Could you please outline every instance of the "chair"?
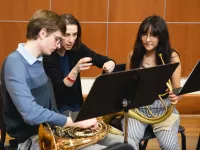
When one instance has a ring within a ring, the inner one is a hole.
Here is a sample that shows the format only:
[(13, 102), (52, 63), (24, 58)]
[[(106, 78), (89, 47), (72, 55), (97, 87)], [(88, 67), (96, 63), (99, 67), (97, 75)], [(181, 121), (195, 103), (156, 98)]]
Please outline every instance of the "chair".
[(134, 150), (134, 149), (131, 145), (124, 143), (119, 143), (112, 145), (102, 150)]
[[(149, 140), (155, 138), (155, 136), (151, 127), (152, 126), (148, 126), (145, 131), (145, 133), (139, 144), (139, 149), (142, 150), (146, 150), (146, 146), (147, 146)], [(181, 136), (182, 142), (181, 140), (182, 146), (182, 150), (186, 150), (186, 142), (185, 129), (184, 127), (180, 125), (178, 131), (179, 134), (180, 132)]]
[(6, 134), (5, 129), (5, 125), (3, 119), (3, 117), (2, 112), (3, 114), (2, 106), (3, 100), (1, 92), (1, 81), (0, 84), (0, 125), (1, 135), (0, 146), (1, 150), (5, 150), (4, 144), (5, 142)]
[(9, 146), (5, 146), (6, 134), (6, 128), (3, 117), (3, 109), (2, 111), (3, 105), (3, 101), (2, 86), (6, 86), (1, 82), (3, 79), (3, 75), (4, 77), (3, 70), (0, 74), (1, 79), (0, 82), (0, 126), (1, 134), (0, 145), (0, 149), (3, 150), (9, 150), (16, 149), (17, 147), (17, 143), (15, 139), (9, 140)]
[[(149, 140), (155, 138), (156, 138), (151, 127), (152, 126), (148, 126), (145, 131), (144, 135), (139, 144), (139, 150), (146, 150), (147, 145)], [(186, 142), (185, 129), (184, 127), (180, 125), (179, 128), (178, 133), (182, 134), (181, 135), (182, 146), (182, 150), (186, 150)], [(121, 123), (122, 117), (118, 118), (116, 118), (111, 121), (110, 124), (112, 126), (122, 131)], [(200, 138), (198, 144), (199, 146), (200, 144)], [(197, 150), (199, 150), (198, 148)]]

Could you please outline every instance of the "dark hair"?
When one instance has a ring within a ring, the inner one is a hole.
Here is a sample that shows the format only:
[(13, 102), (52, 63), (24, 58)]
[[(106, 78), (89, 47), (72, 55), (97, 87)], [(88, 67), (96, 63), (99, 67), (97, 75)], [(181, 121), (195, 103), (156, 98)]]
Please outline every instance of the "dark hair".
[(79, 48), (81, 40), (81, 35), (82, 31), (81, 30), (81, 26), (78, 20), (79, 19), (77, 19), (71, 14), (62, 14), (61, 17), (62, 22), (64, 22), (65, 26), (68, 25), (77, 25), (78, 30), (77, 37), (75, 43), (73, 47), (73, 49), (75, 49)]
[(133, 54), (131, 58), (130, 68), (139, 68), (141, 62), (146, 52), (146, 50), (142, 43), (141, 36), (148, 32), (148, 30), (150, 27), (151, 25), (151, 34), (158, 37), (159, 41), (157, 46), (156, 49), (156, 64), (158, 65), (162, 64), (160, 57), (157, 55), (161, 53), (163, 57), (164, 62), (166, 63), (170, 63), (172, 50), (170, 45), (168, 29), (167, 30), (167, 26), (164, 20), (159, 16), (157, 16), (153, 15), (146, 18), (141, 24), (138, 31), (135, 43), (133, 49)]
[(39, 10), (34, 13), (27, 26), (27, 31), (26, 38), (30, 40), (31, 39), (37, 40), (38, 34), (42, 28), (45, 28), (49, 34), (56, 31), (60, 30), (64, 35), (66, 31), (66, 27), (63, 22), (62, 24), (61, 17), (59, 15), (52, 11), (48, 10)]

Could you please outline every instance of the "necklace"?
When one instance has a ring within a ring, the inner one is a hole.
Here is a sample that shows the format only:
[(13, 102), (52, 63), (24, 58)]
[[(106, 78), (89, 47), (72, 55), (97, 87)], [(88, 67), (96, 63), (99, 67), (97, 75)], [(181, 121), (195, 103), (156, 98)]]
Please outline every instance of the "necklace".
[(151, 67), (151, 64), (149, 63), (143, 62), (142, 65), (143, 68), (146, 68)]
[(155, 66), (155, 57), (153, 56), (154, 57), (150, 56), (152, 57), (146, 57), (148, 56), (144, 55), (142, 63), (142, 66), (146, 68)]
[(149, 65), (150, 66), (152, 64), (145, 62), (144, 63), (145, 65)]

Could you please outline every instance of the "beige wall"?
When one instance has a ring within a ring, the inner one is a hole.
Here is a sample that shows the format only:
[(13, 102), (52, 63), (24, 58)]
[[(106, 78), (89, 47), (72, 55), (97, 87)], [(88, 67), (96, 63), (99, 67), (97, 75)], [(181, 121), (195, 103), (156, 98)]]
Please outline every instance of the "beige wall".
[[(186, 78), (200, 57), (199, 38), (200, 40), (200, 0), (122, 0), (1, 0), (0, 11), (0, 66), (6, 57), (11, 51), (15, 50), (19, 42), (25, 42), (26, 26), (29, 19), (36, 10), (41, 9), (47, 9), (52, 10), (60, 14), (65, 13), (71, 13), (79, 19), (81, 23), (83, 31), (83, 42), (100, 54), (107, 55), (112, 58), (118, 63), (124, 63), (126, 60), (127, 54), (132, 48), (139, 25), (144, 18), (150, 15), (155, 14), (162, 16), (167, 22), (170, 33), (172, 47), (176, 49), (180, 53), (182, 64), (182, 76)], [(81, 76), (95, 76), (101, 73), (101, 70), (95, 68), (91, 70), (83, 72)]]

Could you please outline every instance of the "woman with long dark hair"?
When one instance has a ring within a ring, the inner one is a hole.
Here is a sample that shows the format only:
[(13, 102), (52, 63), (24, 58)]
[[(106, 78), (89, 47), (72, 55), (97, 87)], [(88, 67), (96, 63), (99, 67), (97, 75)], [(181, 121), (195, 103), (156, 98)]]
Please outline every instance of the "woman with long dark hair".
[(101, 55), (92, 50), (85, 45), (81, 40), (82, 31), (81, 30), (81, 26), (78, 20), (73, 15), (69, 14), (62, 14), (61, 17), (62, 21), (66, 26), (66, 32), (61, 41), (61, 47), (55, 51), (49, 56), (44, 56), (43, 62), (45, 71), (52, 82), (55, 94), (56, 102), (58, 108), (60, 113), (66, 114), (70, 112), (79, 111), (82, 103), (83, 103), (83, 97), (82, 93), (81, 84), (80, 72), (84, 70), (89, 70), (92, 65), (105, 70), (105, 72), (109, 73), (113, 71), (115, 67), (115, 62), (111, 59), (106, 56)]
[[(126, 69), (145, 68), (154, 67), (158, 65), (163, 65), (162, 59), (163, 58), (165, 64), (170, 63), (179, 62), (180, 64), (180, 59), (178, 54), (175, 50), (171, 48), (169, 37), (169, 33), (165, 21), (159, 16), (150, 16), (145, 19), (141, 24), (138, 31), (135, 43), (133, 49), (128, 56), (128, 60), (126, 65)], [(161, 149), (168, 150), (175, 150), (179, 149), (178, 140), (178, 134), (177, 136), (179, 126), (180, 118), (178, 112), (175, 107), (172, 114), (168, 117), (166, 121), (160, 122), (162, 123), (152, 125), (154, 133), (158, 140)], [(149, 124), (143, 123), (133, 118), (129, 118), (129, 128), (128, 133), (129, 137), (133, 139), (137, 143), (139, 143), (143, 136), (146, 128)], [(160, 100), (156, 100), (152, 105), (148, 106), (149, 108), (155, 116), (161, 115), (164, 111), (164, 107)], [(171, 78), (172, 87), (176, 88), (180, 87), (181, 65), (179, 65), (173, 74)], [(164, 99), (168, 108), (172, 104), (176, 104), (181, 97), (175, 95), (172, 91), (167, 90), (169, 96)], [(153, 116), (148, 114), (148, 108), (144, 107), (140, 107), (139, 109), (141, 113), (147, 117), (151, 117)], [(160, 56), (161, 54), (162, 58)]]

